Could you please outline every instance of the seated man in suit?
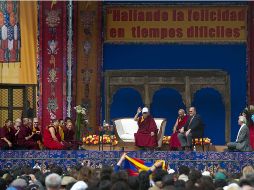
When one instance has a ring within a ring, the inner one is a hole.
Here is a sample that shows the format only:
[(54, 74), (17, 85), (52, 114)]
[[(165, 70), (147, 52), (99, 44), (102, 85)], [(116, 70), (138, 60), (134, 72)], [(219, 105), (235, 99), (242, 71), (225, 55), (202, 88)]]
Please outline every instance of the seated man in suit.
[(137, 133), (134, 134), (135, 138), (135, 145), (139, 147), (146, 148), (154, 148), (158, 146), (157, 137), (158, 130), (156, 125), (155, 121), (149, 113), (149, 112), (148, 108), (144, 107), (142, 110), (142, 116), (138, 117), (141, 112), (141, 108), (139, 106), (137, 113), (134, 118), (135, 121), (137, 121), (139, 127)]
[(178, 133), (178, 138), (181, 144), (182, 150), (184, 150), (187, 148), (193, 149), (192, 148), (192, 137), (201, 137), (202, 135), (203, 130), (204, 126), (203, 122), (200, 116), (200, 115), (197, 114), (196, 111), (195, 107), (190, 107), (189, 110), (189, 117), (185, 125), (180, 129), (180, 133)]
[(249, 129), (246, 124), (247, 122), (246, 118), (243, 116), (239, 116), (238, 123), (240, 127), (237, 137), (235, 142), (231, 142), (227, 144), (228, 148), (228, 150), (233, 151), (251, 151), (249, 136)]

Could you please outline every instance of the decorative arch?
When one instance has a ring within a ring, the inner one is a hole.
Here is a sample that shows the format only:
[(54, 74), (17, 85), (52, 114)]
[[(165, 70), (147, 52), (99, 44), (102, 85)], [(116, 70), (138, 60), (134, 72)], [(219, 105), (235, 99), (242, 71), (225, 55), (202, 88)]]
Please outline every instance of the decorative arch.
[(132, 89), (138, 92), (140, 95), (143, 101), (144, 97), (144, 90), (141, 88), (139, 88), (134, 86), (128, 85), (130, 86), (123, 86), (117, 87), (119, 86), (114, 86), (110, 87), (110, 96), (113, 98), (110, 98), (109, 106), (110, 105), (111, 105), (113, 101), (113, 99), (115, 95), (119, 90), (124, 89)]
[(212, 89), (216, 91), (221, 95), (222, 101), (225, 105), (226, 90), (224, 86), (220, 85), (195, 85), (197, 86), (193, 86), (191, 89), (191, 98), (193, 101), (195, 94), (204, 89)]
[(222, 101), (224, 105), (225, 109), (225, 141), (228, 142), (230, 141), (231, 131), (231, 106), (230, 87), (230, 80), (228, 75), (225, 75), (225, 80), (222, 84), (223, 80), (218, 80), (217, 78), (213, 77), (210, 78), (207, 82), (211, 81), (209, 82), (211, 83), (191, 85), (190, 90), (191, 98), (191, 102), (193, 101), (194, 97), (195, 94), (199, 91), (203, 89), (210, 88), (215, 90), (221, 95)]
[(114, 118), (127, 117), (131, 115), (135, 114), (137, 107), (142, 106), (143, 106), (142, 98), (140, 95), (139, 91), (138, 91), (134, 88), (126, 87), (122, 87), (124, 88), (120, 88), (115, 92), (113, 97), (112, 98), (112, 102), (110, 106), (110, 115)]
[(156, 92), (160, 91), (162, 89), (171, 89), (177, 91), (181, 96), (182, 100), (184, 103), (185, 105), (185, 102), (183, 98), (184, 96), (184, 87), (180, 85), (153, 85), (149, 86), (149, 97), (151, 97), (151, 99), (150, 103), (152, 103), (152, 100)]
[(223, 145), (225, 144), (225, 139), (223, 135), (230, 131), (230, 128), (224, 127), (224, 124), (226, 127), (226, 122), (225, 105), (223, 101), (222, 94), (215, 88), (207, 87), (203, 87), (196, 91), (193, 97), (192, 105), (196, 107), (198, 112), (199, 113), (200, 113), (205, 124), (205, 135), (208, 135), (208, 137), (214, 139), (213, 141), (218, 141), (213, 143)]
[(181, 109), (185, 109), (186, 107), (182, 98), (182, 96), (176, 88), (172, 88), (168, 87), (169, 88), (161, 88), (156, 91), (152, 97), (151, 106), (151, 112), (154, 117), (159, 117), (166, 118), (167, 121), (165, 131), (165, 135), (171, 135), (172, 133), (172, 129), (178, 116), (178, 110)]
[(125, 87), (133, 88), (137, 90), (140, 94), (145, 105), (145, 106), (150, 107), (154, 93), (162, 88), (172, 88), (177, 90), (181, 95), (186, 108), (190, 108), (193, 98), (194, 94), (200, 89), (209, 87), (217, 90), (222, 95), (223, 101), (225, 105), (225, 116), (226, 114), (225, 123), (227, 132), (225, 136), (227, 143), (230, 139), (231, 102), (230, 93), (230, 78), (226, 71), (218, 70), (213, 70), (189, 69), (185, 70), (181, 69), (179, 70), (109, 70), (105, 72), (105, 117), (108, 122), (110, 119), (110, 107), (114, 93), (119, 89)]

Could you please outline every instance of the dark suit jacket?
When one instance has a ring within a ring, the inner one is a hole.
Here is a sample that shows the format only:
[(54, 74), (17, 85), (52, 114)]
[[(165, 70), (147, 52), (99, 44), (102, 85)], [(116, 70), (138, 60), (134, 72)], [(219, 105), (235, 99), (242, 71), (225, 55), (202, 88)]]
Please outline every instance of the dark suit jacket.
[(204, 125), (202, 120), (200, 116), (201, 115), (196, 114), (192, 120), (192, 117), (189, 117), (185, 125), (184, 126), (184, 131), (188, 131), (186, 130), (191, 129), (192, 136), (195, 137), (200, 137), (204, 134), (202, 134), (204, 129)]

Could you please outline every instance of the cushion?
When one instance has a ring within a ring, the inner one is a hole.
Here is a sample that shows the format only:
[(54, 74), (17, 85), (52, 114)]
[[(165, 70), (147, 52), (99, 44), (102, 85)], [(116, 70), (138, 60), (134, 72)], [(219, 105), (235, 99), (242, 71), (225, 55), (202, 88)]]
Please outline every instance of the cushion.
[(164, 119), (155, 119), (157, 118), (154, 119), (158, 130), (160, 130), (160, 127)]
[(124, 134), (119, 137), (124, 141), (125, 140), (134, 140), (134, 134)]
[(136, 133), (138, 129), (138, 126), (136, 120), (135, 122), (133, 118), (129, 118), (131, 119), (122, 119), (121, 121), (124, 133), (135, 135), (133, 134)]

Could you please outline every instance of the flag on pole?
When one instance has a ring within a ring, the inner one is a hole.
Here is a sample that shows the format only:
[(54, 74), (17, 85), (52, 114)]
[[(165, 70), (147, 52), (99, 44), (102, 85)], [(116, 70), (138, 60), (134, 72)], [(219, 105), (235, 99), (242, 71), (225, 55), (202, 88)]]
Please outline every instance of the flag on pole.
[[(126, 155), (125, 158), (124, 165), (124, 169), (128, 172), (129, 176), (136, 176), (138, 175), (140, 171), (146, 171), (150, 170), (150, 168), (155, 164), (152, 162), (147, 162), (143, 160), (136, 158), (132, 158)], [(163, 161), (162, 168), (162, 169), (167, 170), (167, 168), (164, 160), (158, 160), (154, 163), (161, 161)]]

